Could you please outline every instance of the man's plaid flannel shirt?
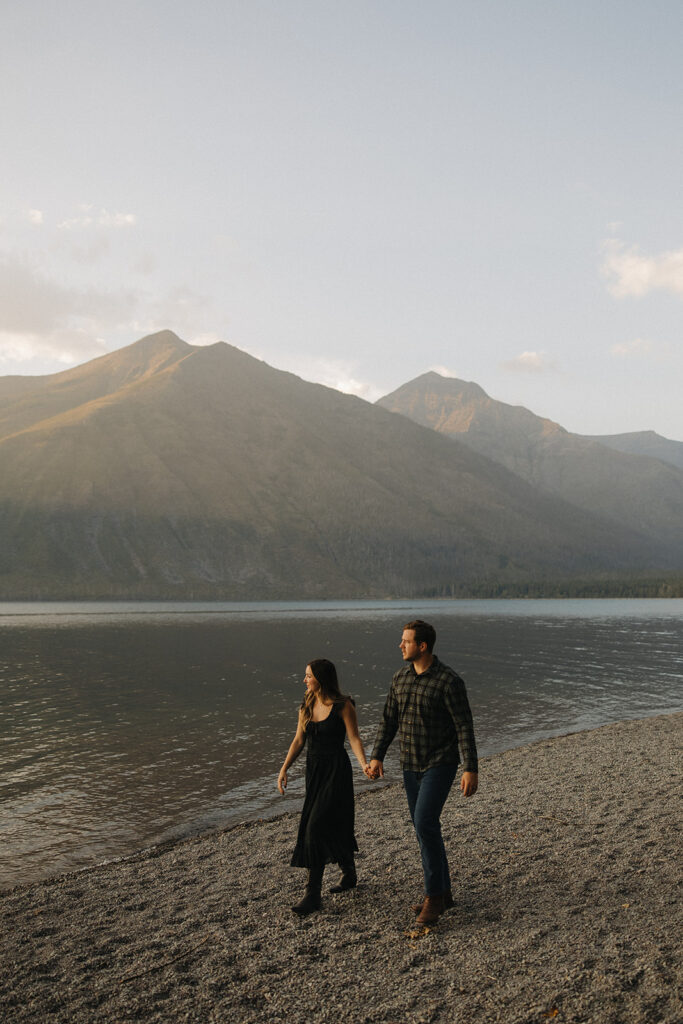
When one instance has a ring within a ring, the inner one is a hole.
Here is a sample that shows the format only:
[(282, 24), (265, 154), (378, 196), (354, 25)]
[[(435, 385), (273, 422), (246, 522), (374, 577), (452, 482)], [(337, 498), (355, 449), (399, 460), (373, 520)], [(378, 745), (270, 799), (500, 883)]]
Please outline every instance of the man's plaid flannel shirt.
[(435, 655), (429, 669), (418, 675), (410, 663), (394, 674), (371, 757), (383, 762), (387, 750), (398, 730), (400, 741), (400, 759), (402, 769), (421, 772), (438, 764), (462, 762), (464, 771), (478, 772), (478, 762), (472, 716), (464, 682), (452, 669), (442, 663)]

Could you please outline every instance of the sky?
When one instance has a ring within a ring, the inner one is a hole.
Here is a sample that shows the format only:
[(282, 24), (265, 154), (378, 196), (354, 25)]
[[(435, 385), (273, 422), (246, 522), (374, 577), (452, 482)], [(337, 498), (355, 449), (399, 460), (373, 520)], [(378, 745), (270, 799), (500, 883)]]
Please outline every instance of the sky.
[(497, 400), (526, 407), (578, 433), (605, 434), (649, 429), (683, 441), (683, 201), (683, 134), (681, 130), (683, 6), (678, 0), (571, 0), (465, 0), (116, 0), (3, 0), (0, 14), (0, 375), (55, 373), (168, 327), (192, 345), (226, 341), (276, 367), (373, 401), (428, 370), (476, 382)]

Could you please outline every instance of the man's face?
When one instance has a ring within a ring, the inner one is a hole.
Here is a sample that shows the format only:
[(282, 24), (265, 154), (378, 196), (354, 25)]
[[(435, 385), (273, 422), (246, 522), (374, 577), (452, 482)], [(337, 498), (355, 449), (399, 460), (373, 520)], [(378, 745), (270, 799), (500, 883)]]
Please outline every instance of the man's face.
[(404, 661), (412, 662), (419, 658), (422, 652), (421, 647), (415, 642), (415, 630), (404, 630), (402, 636), (400, 647)]

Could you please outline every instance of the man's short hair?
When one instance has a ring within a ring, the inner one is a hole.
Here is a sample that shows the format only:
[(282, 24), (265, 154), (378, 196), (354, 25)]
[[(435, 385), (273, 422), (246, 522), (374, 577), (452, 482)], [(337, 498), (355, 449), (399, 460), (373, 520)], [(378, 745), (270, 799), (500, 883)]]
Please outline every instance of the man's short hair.
[(415, 637), (416, 644), (426, 643), (428, 652), (432, 654), (436, 639), (436, 631), (432, 625), (420, 619), (409, 622), (402, 629), (414, 631)]

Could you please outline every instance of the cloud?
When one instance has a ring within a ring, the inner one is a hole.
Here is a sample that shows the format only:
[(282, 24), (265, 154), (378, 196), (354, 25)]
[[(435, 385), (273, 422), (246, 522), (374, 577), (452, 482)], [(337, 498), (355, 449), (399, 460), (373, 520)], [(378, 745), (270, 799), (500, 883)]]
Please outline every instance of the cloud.
[(555, 361), (549, 358), (544, 352), (529, 351), (525, 351), (513, 359), (502, 362), (501, 366), (506, 370), (514, 372), (521, 372), (539, 374), (554, 371), (558, 368)]
[(208, 295), (199, 293), (184, 285), (169, 288), (165, 294), (146, 299), (142, 318), (136, 321), (137, 329), (143, 329), (142, 334), (148, 334), (160, 329), (169, 328), (188, 341), (193, 337), (211, 336), (210, 344), (219, 339), (212, 334), (212, 326), (216, 321), (213, 301)]
[(603, 245), (603, 259), (600, 270), (603, 277), (607, 279), (609, 292), (617, 297), (625, 297), (629, 296), (642, 297), (656, 290), (668, 291), (677, 294), (683, 294), (683, 249), (667, 251), (657, 256), (646, 256), (641, 254), (637, 246), (629, 246), (617, 239), (609, 239)]
[(158, 266), (158, 257), (148, 250), (139, 255), (132, 265), (132, 270), (137, 274), (144, 276), (149, 276), (155, 272)]
[(27, 214), (29, 222), (34, 225), (38, 226), (43, 224), (44, 220), (44, 216), (42, 211), (35, 209), (30, 209)]
[(325, 379), (317, 381), (345, 394), (354, 395), (367, 401), (373, 403), (382, 396), (384, 392), (369, 382), (360, 380), (352, 374), (343, 371), (327, 375)]
[(110, 254), (112, 248), (109, 234), (97, 232), (89, 235), (78, 235), (70, 234), (62, 235), (59, 241), (50, 246), (50, 253), (64, 253), (75, 263), (91, 268), (98, 264)]
[(0, 330), (16, 334), (32, 334), (51, 330), (65, 323), (77, 301), (75, 293), (44, 276), (36, 269), (22, 260), (8, 256), (0, 256)]
[(96, 319), (112, 326), (129, 321), (139, 297), (132, 291), (107, 292), (94, 289), (75, 289), (60, 284), (23, 259), (5, 254), (0, 256), (0, 330), (18, 334), (34, 334), (71, 326), (74, 318)]
[(429, 370), (438, 374), (443, 377), (450, 378), (458, 379), (458, 374), (450, 369), (444, 366), (440, 365), (433, 365), (429, 367)]
[(19, 365), (24, 371), (33, 368), (41, 373), (45, 363), (55, 363), (70, 366), (80, 363), (104, 354), (108, 349), (103, 339), (95, 336), (85, 328), (59, 328), (44, 334), (16, 333), (0, 330), (0, 367), (7, 372), (15, 372)]
[(638, 338), (628, 342), (613, 345), (610, 350), (613, 355), (620, 357), (631, 357), (649, 354), (653, 349), (653, 344), (649, 340)]
[(222, 340), (215, 332), (208, 331), (210, 332), (204, 332), (197, 335), (187, 337), (186, 339), (188, 343), (195, 346), (204, 347), (216, 344)]
[[(323, 385), (346, 394), (351, 394), (370, 402), (374, 402), (386, 393), (369, 382), (359, 379), (352, 364), (342, 360), (310, 359), (296, 357), (285, 360), (278, 360), (281, 368), (295, 374), (305, 380)], [(275, 365), (271, 359), (266, 359), (271, 365)]]
[(91, 268), (105, 259), (114, 250), (113, 237), (123, 229), (132, 228), (137, 224), (137, 217), (131, 213), (112, 213), (104, 208), (82, 205), (78, 216), (63, 219), (57, 223), (56, 230), (50, 233), (48, 247), (49, 253), (66, 255), (75, 263)]
[(63, 220), (58, 225), (59, 229), (67, 230), (96, 227), (117, 229), (135, 226), (137, 222), (136, 216), (131, 213), (112, 213), (104, 208), (97, 210), (92, 205), (82, 205), (80, 208), (81, 212), (79, 216)]
[(111, 330), (129, 325), (139, 299), (135, 292), (109, 292), (92, 289), (78, 289), (64, 286), (21, 258), (0, 254), (0, 362), (4, 366), (21, 365), (21, 372), (34, 370), (47, 360), (61, 364), (72, 364), (101, 354), (103, 345), (102, 336)]

